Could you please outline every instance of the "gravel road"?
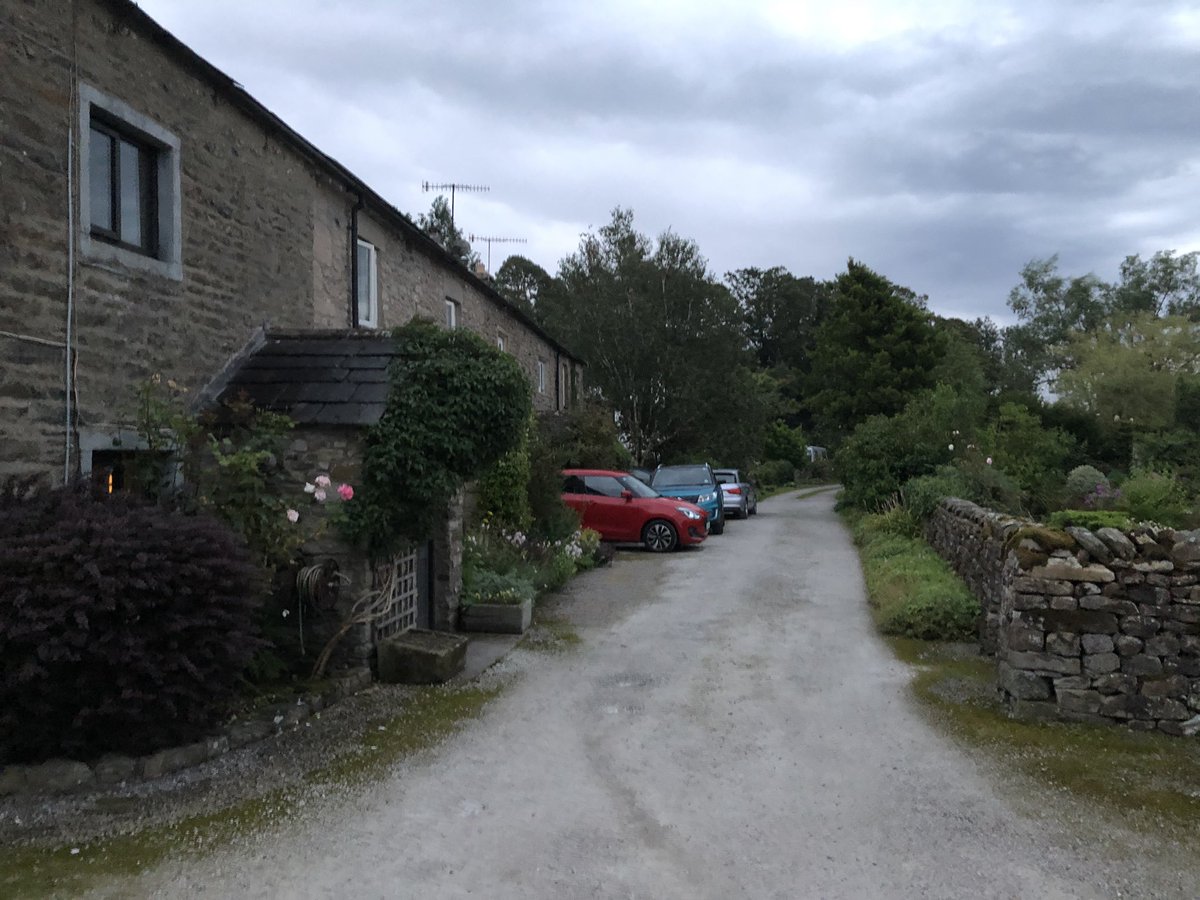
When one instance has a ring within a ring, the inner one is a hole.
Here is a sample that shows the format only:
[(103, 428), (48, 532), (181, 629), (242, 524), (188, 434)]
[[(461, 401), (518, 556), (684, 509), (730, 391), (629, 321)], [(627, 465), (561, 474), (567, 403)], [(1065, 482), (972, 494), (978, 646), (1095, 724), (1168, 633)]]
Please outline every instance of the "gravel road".
[(517, 649), (503, 665), (516, 674), (511, 686), (474, 721), (436, 750), (411, 759), (365, 793), (320, 805), (254, 843), (168, 864), (117, 890), (119, 896), (499, 898), (1095, 897), (1196, 896), (1200, 880), (1150, 855), (1145, 840), (1106, 830), (1083, 839), (1061, 797), (1039, 815), (1036, 797), (1008, 802), (1016, 789), (928, 724), (906, 691), (910, 672), (871, 631), (856, 555), (826, 493), (803, 500), (788, 494), (762, 502), (758, 517), (734, 523), (699, 549), (664, 556), (622, 551), (613, 566), (579, 578), (557, 606), (583, 640), (563, 655)]

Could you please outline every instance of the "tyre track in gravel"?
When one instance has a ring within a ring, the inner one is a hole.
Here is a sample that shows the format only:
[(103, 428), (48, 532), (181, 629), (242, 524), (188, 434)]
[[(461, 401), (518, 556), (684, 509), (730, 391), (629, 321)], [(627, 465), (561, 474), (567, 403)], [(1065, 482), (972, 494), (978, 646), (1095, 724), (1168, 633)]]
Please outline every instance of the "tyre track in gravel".
[(369, 789), (311, 811), (246, 847), (226, 847), (203, 858), (178, 860), (106, 892), (113, 896), (547, 898), (1039, 897), (1193, 896), (1196, 876), (1150, 856), (1146, 842), (1124, 832), (1081, 846), (1061, 809), (1030, 817), (1007, 799), (1015, 788), (932, 727), (909, 696), (910, 670), (894, 658), (870, 625), (855, 551), (832, 509), (831, 493), (800, 499), (788, 494), (762, 501), (758, 517), (736, 523), (698, 549), (662, 556), (623, 550), (612, 567), (580, 577), (550, 610), (577, 629), (582, 643), (563, 655), (517, 649), (503, 665), (518, 675), (508, 690), (445, 744), (402, 763)]

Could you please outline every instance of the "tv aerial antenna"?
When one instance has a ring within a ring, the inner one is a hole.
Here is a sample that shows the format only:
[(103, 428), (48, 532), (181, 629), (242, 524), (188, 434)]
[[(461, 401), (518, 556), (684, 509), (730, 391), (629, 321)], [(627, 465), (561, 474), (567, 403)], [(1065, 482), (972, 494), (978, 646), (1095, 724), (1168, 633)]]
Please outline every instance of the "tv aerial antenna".
[(488, 248), (487, 253), (487, 269), (490, 274), (491, 270), (491, 265), (490, 261), (491, 249), (493, 243), (500, 244), (524, 244), (528, 243), (527, 239), (510, 237), (477, 236), (471, 233), (468, 237), (469, 241), (473, 243), (477, 241), (485, 242)]
[(480, 193), (489, 191), (490, 187), (482, 185), (475, 185), (452, 182), (446, 183), (432, 183), (428, 181), (422, 181), (422, 192), (439, 191), (450, 191), (451, 224), (454, 225), (455, 213), (455, 202), (456, 192), (463, 192)]

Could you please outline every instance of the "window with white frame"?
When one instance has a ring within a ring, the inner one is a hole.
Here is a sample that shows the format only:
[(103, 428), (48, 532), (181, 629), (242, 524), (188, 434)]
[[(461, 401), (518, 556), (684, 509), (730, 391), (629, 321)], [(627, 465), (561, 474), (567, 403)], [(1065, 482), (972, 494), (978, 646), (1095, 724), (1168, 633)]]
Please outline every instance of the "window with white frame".
[(370, 243), (361, 239), (357, 241), (356, 272), (356, 322), (359, 327), (368, 328), (376, 328), (379, 324), (378, 293), (378, 257), (376, 247)]
[(459, 327), (460, 317), (460, 308), (458, 302), (446, 297), (445, 304), (445, 323), (448, 328), (453, 329)]
[(563, 362), (560, 369), (559, 390), (559, 406), (564, 409), (567, 408), (570, 394), (569, 391), (569, 368), (567, 363)]
[(84, 258), (115, 262), (175, 279), (181, 279), (180, 140), (156, 122), (124, 103), (85, 85), (80, 85), (79, 145), (80, 149), (80, 247)]
[(537, 377), (536, 381), (538, 394), (544, 394), (546, 391), (546, 375), (547, 365), (545, 360), (537, 359)]
[(507, 335), (502, 331), (498, 331), (496, 338), (496, 344), (498, 349), (502, 351), (507, 351)]

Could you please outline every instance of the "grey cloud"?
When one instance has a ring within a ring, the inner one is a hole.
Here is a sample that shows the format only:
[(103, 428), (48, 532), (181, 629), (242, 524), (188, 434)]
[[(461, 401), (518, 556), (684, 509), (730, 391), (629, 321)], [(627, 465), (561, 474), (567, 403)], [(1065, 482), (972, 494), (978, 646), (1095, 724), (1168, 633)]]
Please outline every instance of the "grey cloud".
[[(362, 2), (333, 14), (322, 3), (186, 5), (175, 0), (145, 0), (146, 8), (305, 134), (405, 208), (415, 212), (428, 204), (416, 189), (422, 177), (457, 178), (493, 184), (490, 201), (465, 207), (503, 231), (504, 214), (521, 223), (555, 222), (555, 234), (603, 223), (613, 205), (634, 207), (640, 229), (656, 233), (668, 225), (697, 240), (717, 272), (748, 265), (784, 265), (801, 274), (834, 275), (852, 255), (962, 314), (1003, 316), (1006, 295), (1027, 259), (1062, 251), (1064, 267), (1111, 269), (1145, 237), (1121, 210), (1138, 210), (1137, 221), (1177, 246), (1196, 232), (1186, 194), (1197, 187), (1200, 55), (1170, 32), (1163, 17), (1181, 4), (1003, 3), (989, 9), (997, 24), (915, 34), (847, 49), (765, 32), (746, 17), (731, 17), (721, 32), (687, 32), (685, 41), (618, 40), (608, 25), (545, 2)], [(574, 242), (537, 261), (551, 270)], [(1182, 197), (1153, 184), (1175, 178)]]

